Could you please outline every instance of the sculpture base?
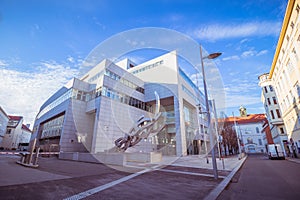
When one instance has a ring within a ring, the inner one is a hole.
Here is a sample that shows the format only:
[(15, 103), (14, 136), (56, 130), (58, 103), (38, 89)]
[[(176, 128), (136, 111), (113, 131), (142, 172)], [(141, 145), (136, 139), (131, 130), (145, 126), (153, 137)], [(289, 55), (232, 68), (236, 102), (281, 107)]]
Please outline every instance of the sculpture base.
[(29, 163), (31, 164), (24, 163), (20, 161), (17, 161), (16, 163), (21, 165), (27, 167), (37, 168), (39, 166), (36, 164)]
[(147, 163), (151, 163), (160, 162), (162, 159), (162, 153), (158, 152), (141, 153), (139, 152), (137, 153), (126, 153), (126, 161), (129, 162), (136, 162)]
[(116, 165), (123, 166), (127, 164), (127, 162), (152, 163), (159, 162), (162, 160), (162, 154), (158, 152), (142, 153), (138, 152), (134, 153), (97, 153), (91, 154), (91, 153), (69, 152), (60, 152), (59, 157), (59, 159), (61, 159), (79, 161), (86, 162), (101, 163), (109, 165)]

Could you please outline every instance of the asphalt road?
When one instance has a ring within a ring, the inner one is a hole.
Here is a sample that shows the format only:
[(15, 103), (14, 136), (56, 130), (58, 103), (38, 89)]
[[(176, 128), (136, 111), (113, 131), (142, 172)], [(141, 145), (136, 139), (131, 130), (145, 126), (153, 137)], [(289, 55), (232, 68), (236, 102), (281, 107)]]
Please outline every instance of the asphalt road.
[(270, 160), (266, 157), (262, 155), (250, 155), (240, 170), (236, 174), (227, 188), (219, 195), (218, 200), (236, 199), (251, 200), (255, 199), (256, 200), (294, 200), (292, 199), (299, 200), (300, 198), (300, 164), (285, 160)]

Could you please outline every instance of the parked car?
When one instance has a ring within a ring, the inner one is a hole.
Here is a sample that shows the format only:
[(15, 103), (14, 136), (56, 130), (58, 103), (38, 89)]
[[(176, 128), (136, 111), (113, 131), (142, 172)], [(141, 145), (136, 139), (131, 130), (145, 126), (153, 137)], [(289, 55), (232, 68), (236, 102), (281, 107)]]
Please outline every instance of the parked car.
[(268, 155), (269, 159), (285, 159), (284, 151), (283, 150), (280, 144), (269, 144), (268, 147)]

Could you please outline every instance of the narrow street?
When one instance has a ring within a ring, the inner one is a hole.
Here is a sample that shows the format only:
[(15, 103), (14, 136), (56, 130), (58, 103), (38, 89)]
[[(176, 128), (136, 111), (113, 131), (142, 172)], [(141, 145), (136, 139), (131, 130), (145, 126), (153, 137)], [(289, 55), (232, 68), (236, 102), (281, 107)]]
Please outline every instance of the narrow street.
[(266, 156), (262, 155), (249, 155), (248, 158), (242, 167), (233, 178), (231, 182), (218, 198), (219, 200), (230, 199), (241, 199), (245, 200), (247, 199), (251, 200), (256, 199), (256, 200), (265, 199), (263, 200), (270, 199), (274, 200), (276, 199), (280, 200), (287, 199), (300, 199), (300, 164), (296, 163), (286, 160), (269, 160)]

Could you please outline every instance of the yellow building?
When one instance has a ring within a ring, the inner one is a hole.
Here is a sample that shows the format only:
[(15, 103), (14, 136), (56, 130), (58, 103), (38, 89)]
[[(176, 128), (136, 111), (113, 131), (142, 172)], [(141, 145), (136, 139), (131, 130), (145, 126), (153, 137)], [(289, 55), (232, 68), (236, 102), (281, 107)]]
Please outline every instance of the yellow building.
[(282, 114), (282, 118), (284, 122), (287, 132), (289, 142), (290, 152), (299, 153), (300, 147), (300, 0), (289, 0), (286, 11), (281, 31), (272, 64), (269, 76), (275, 88), (276, 93)]

